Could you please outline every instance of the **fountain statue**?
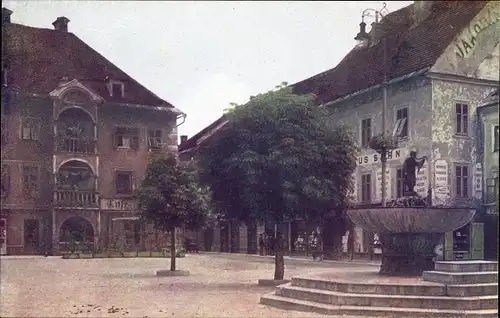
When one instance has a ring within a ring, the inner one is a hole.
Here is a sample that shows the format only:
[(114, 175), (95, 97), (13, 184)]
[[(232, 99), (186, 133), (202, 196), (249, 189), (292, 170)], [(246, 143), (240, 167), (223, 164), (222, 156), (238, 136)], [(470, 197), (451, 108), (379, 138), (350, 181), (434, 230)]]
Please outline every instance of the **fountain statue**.
[(420, 276), (425, 271), (434, 269), (434, 250), (445, 233), (462, 227), (470, 222), (474, 216), (475, 210), (471, 208), (437, 207), (429, 206), (427, 199), (422, 197), (414, 191), (416, 180), (416, 175), (426, 161), (427, 157), (417, 158), (417, 151), (411, 151), (409, 157), (405, 160), (403, 168), (403, 181), (404, 187), (403, 196), (387, 203), (387, 207), (361, 208), (348, 210), (347, 214), (353, 223), (367, 231), (379, 234), (382, 251), (382, 262), (380, 270), (380, 275), (399, 276)]

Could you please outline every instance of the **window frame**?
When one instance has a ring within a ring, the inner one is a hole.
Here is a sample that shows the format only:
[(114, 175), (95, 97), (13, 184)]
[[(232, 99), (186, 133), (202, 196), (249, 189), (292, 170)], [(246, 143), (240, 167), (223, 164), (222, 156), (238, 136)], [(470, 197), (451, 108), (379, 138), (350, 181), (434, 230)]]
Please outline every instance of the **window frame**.
[(11, 168), (9, 164), (2, 164), (1, 167), (1, 194), (0, 194), (2, 199), (9, 197), (11, 190)]
[[(162, 149), (163, 147), (163, 129), (149, 128), (147, 129), (147, 133), (148, 147), (149, 151), (157, 151)], [(156, 147), (151, 146), (154, 140), (156, 144)], [(160, 132), (159, 136), (155, 136), (155, 132), (156, 133)], [(150, 134), (153, 133), (153, 135)]]
[[(21, 168), (22, 188), (24, 195), (31, 195), (39, 191), (40, 185), (40, 170), (39, 166), (31, 164), (22, 164)], [(35, 180), (26, 180), (28, 179), (37, 179)], [(31, 171), (26, 172), (29, 168)], [(33, 176), (34, 175), (37, 177), (33, 178)]]
[[(360, 128), (360, 144), (362, 148), (369, 148), (370, 139), (373, 137), (373, 129), (372, 131), (373, 125), (373, 119), (370, 117), (365, 118), (361, 119)], [(367, 129), (369, 131), (368, 136), (363, 135)], [(364, 125), (367, 121), (369, 124), (367, 128)]]
[[(410, 114), (410, 110), (408, 106), (402, 106), (396, 108), (394, 113), (395, 123), (393, 130), (393, 135), (401, 139), (409, 139), (410, 133), (410, 120), (409, 122)], [(399, 118), (399, 114), (403, 111), (407, 112), (406, 113), (406, 117)]]
[(498, 124), (492, 126), (492, 140), (493, 144), (492, 146), (493, 152), (497, 152), (500, 151), (500, 141), (499, 130), (500, 128)]
[(395, 196), (396, 198), (400, 198), (404, 196), (404, 190), (403, 173), (403, 169), (402, 167), (398, 167), (397, 169), (396, 167), (395, 179), (396, 177), (395, 184)]
[[(40, 133), (41, 127), (40, 123), (37, 119), (33, 118), (25, 117), (21, 119), (21, 124), (20, 139), (24, 141), (33, 141), (38, 142), (40, 139)], [(24, 134), (27, 133), (27, 135)]]
[[(463, 101), (455, 101), (455, 107), (453, 108), (454, 120), (453, 119), (454, 125), (454, 132), (455, 136), (465, 137), (469, 137), (470, 131), (470, 103)], [(460, 114), (457, 110), (460, 105)], [(466, 113), (464, 113), (464, 105), (466, 110)], [(460, 124), (458, 119), (458, 118), (460, 118)]]
[[(472, 179), (471, 174), (471, 169), (469, 164), (461, 163), (456, 163), (454, 166), (454, 191), (456, 199), (470, 199), (472, 190), (471, 187), (471, 183)], [(464, 169), (467, 169), (467, 173), (464, 175)], [(460, 176), (458, 172), (460, 168)]]
[(370, 173), (362, 173), (361, 176), (361, 202), (364, 203), (371, 203), (372, 201), (372, 174)]
[[(118, 195), (126, 196), (131, 195), (133, 195), (134, 188), (133, 181), (133, 172), (128, 170), (115, 170), (115, 176), (114, 180), (115, 186), (115, 193)], [(121, 189), (118, 184), (119, 180), (119, 176), (126, 176), (124, 175), (128, 176), (129, 180), (129, 187), (128, 191), (122, 192)]]
[[(138, 127), (120, 126), (115, 126), (113, 136), (113, 147), (117, 149), (126, 149), (139, 150), (139, 135), (140, 135)], [(128, 140), (128, 146), (124, 146), (124, 140)], [(119, 145), (118, 139), (121, 138), (121, 145)]]

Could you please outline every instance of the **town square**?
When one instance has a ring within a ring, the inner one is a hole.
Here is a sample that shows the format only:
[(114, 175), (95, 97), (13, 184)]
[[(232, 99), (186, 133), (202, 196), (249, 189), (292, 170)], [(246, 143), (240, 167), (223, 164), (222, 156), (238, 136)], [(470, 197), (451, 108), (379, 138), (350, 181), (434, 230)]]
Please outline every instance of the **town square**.
[(36, 1), (8, 0), (2, 4), (0, 283), (0, 317), (434, 317), (439, 318), (498, 317), (500, 24), (500, 1), (330, 1)]

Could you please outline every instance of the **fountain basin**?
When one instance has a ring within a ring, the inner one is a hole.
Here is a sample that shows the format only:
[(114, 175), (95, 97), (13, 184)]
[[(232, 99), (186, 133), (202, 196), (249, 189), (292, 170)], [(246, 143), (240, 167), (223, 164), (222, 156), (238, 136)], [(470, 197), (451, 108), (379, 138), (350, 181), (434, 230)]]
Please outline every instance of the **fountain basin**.
[(474, 216), (476, 210), (467, 208), (429, 207), (381, 207), (377, 208), (353, 209), (347, 211), (347, 215), (353, 223), (367, 231), (381, 234), (388, 233), (444, 233), (453, 231), (464, 226), (470, 222)]
[(453, 231), (466, 225), (473, 219), (476, 210), (469, 208), (425, 207), (380, 207), (348, 210), (347, 214), (353, 223), (367, 231), (379, 234), (382, 251), (382, 262), (379, 274), (390, 276), (421, 276), (423, 271), (433, 270), (434, 249), (441, 239), (444, 233)]

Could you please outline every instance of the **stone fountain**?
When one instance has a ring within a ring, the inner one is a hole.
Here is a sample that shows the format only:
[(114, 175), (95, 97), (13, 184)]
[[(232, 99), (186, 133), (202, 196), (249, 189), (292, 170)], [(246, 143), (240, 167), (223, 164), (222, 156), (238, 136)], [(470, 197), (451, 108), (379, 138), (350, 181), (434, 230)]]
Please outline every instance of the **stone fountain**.
[(434, 270), (434, 249), (439, 243), (444, 233), (452, 231), (467, 225), (472, 219), (476, 210), (469, 208), (459, 208), (437, 207), (428, 206), (428, 200), (421, 197), (414, 191), (416, 180), (416, 174), (427, 158), (416, 158), (416, 151), (410, 151), (410, 157), (405, 160), (403, 168), (403, 182), (405, 187), (404, 196), (388, 203), (386, 207), (355, 209), (350, 210), (346, 213), (353, 223), (367, 231), (379, 234), (382, 250), (382, 262), (380, 270), (380, 275), (397, 276), (420, 276), (425, 271)]

